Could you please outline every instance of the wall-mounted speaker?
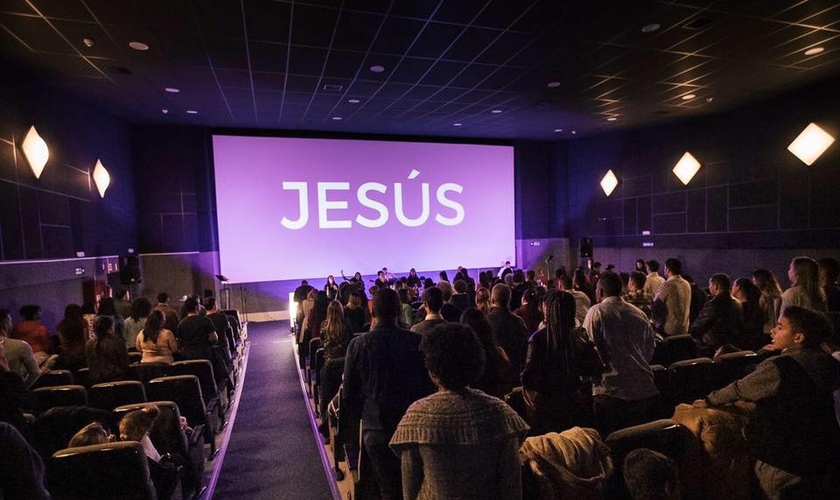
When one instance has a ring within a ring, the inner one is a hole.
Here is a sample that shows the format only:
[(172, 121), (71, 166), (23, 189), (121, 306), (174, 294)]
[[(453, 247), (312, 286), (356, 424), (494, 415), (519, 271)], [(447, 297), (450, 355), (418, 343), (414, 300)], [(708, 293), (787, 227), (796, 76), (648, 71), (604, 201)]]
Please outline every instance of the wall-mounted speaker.
[(582, 237), (579, 241), (579, 250), (581, 258), (593, 258), (593, 242), (591, 237)]
[(129, 254), (120, 257), (120, 282), (124, 285), (131, 285), (139, 283), (142, 281), (139, 256), (135, 254)]

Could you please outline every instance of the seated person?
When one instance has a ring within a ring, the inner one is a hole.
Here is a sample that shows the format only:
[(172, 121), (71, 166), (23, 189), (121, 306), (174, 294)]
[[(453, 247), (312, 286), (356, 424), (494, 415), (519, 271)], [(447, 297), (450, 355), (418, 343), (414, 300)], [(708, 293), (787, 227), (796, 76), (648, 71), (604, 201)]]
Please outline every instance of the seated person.
[(50, 500), (50, 494), (45, 487), (43, 462), (38, 454), (27, 442), (16, 428), (4, 421), (0, 421), (0, 473), (0, 497), (8, 499)]
[(97, 316), (94, 322), (94, 328), (95, 338), (88, 341), (85, 347), (86, 360), (89, 367), (91, 380), (94, 384), (121, 380), (125, 379), (129, 364), (128, 354), (124, 340), (115, 334), (115, 324), (112, 316)]
[(8, 310), (4, 309), (0, 309), (0, 340), (4, 345), (6, 359), (9, 365), (9, 369), (13, 372), (18, 374), (22, 377), (26, 387), (31, 387), (41, 375), (41, 370), (30, 345), (26, 341), (8, 337), (12, 323), (11, 316)]
[[(159, 408), (153, 404), (142, 409), (126, 414), (119, 423), (120, 441), (135, 441), (140, 443), (147, 457), (150, 475), (159, 499), (165, 499), (171, 497), (176, 488), (180, 488), (180, 484), (177, 470), (168, 466), (173, 457), (168, 454), (161, 456), (150, 439), (149, 434), (160, 412)], [(162, 460), (168, 465), (161, 464)]]
[(627, 454), (624, 461), (623, 476), (626, 487), (632, 500), (680, 500), (680, 484), (677, 467), (670, 458), (658, 452), (645, 448), (639, 448)]
[(46, 326), (41, 323), (41, 306), (31, 304), (21, 307), (20, 312), (23, 320), (16, 324), (11, 332), (11, 338), (25, 341), (31, 346), (35, 359), (39, 365), (43, 364), (49, 356), (49, 352), (51, 349), (51, 343)]
[(96, 445), (115, 441), (116, 437), (105, 429), (100, 422), (92, 422), (81, 429), (72, 437), (68, 445), (69, 448)]
[(197, 297), (191, 296), (183, 303), (186, 315), (180, 322), (176, 333), (180, 348), (182, 357), (186, 359), (205, 359), (212, 362), (211, 347), (218, 342), (218, 336), (212, 321), (205, 316), (200, 315), (200, 305)]
[(32, 392), (28, 390), (19, 374), (11, 371), (6, 356), (5, 344), (9, 340), (0, 337), (0, 421), (6, 422), (12, 425), (21, 433), (28, 436), (29, 428), (22, 412), (31, 410), (34, 406), (34, 400)]
[(820, 347), (831, 335), (831, 326), (823, 314), (798, 306), (790, 306), (783, 311), (778, 324), (771, 332), (774, 347), (783, 354), (764, 361), (750, 374), (694, 403), (695, 407), (717, 407), (738, 401), (752, 402), (756, 405), (751, 434), (746, 437), (757, 459), (755, 469), (761, 491), (767, 498), (826, 498), (825, 480), (838, 466), (837, 446), (840, 441), (840, 433), (834, 407), (834, 399), (840, 389), (840, 363)]
[(173, 333), (164, 327), (166, 319), (164, 313), (158, 309), (152, 311), (146, 319), (143, 330), (136, 336), (136, 349), (142, 353), (141, 363), (152, 363), (161, 362), (169, 364), (174, 363), (174, 354), (179, 351), (178, 343)]
[(479, 377), (484, 367), (485, 354), (481, 344), (471, 327), (461, 324), (443, 324), (424, 334), (421, 346), (429, 376), (438, 388), (438, 392), (412, 404), (400, 422), (390, 442), (391, 447), (400, 457), (402, 465), (402, 487), (405, 500), (420, 498), (499, 499), (521, 499), (521, 485), (519, 450), (528, 426), (510, 407), (500, 400), (470, 387)]

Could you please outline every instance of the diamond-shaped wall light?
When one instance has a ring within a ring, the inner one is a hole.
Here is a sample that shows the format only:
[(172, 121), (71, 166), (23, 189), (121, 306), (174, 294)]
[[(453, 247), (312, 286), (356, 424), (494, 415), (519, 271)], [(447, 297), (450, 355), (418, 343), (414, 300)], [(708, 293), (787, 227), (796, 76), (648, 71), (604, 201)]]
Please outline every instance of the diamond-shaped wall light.
[(788, 147), (787, 149), (808, 166), (818, 159), (822, 154), (835, 140), (832, 136), (814, 123), (810, 123)]
[(697, 159), (688, 152), (686, 152), (676, 164), (673, 170), (675, 174), (681, 181), (684, 185), (688, 185), (695, 175), (700, 170), (701, 165)]
[(109, 186), (110, 182), (110, 176), (108, 172), (103, 165), (100, 160), (97, 160), (92, 176), (95, 184), (98, 190), (101, 197), (104, 198), (106, 191)]
[(610, 169), (604, 176), (600, 182), (600, 184), (606, 196), (610, 196), (618, 184), (618, 179), (612, 170)]
[(21, 145), (21, 148), (36, 178), (40, 177), (49, 158), (49, 150), (47, 144), (40, 136), (33, 125), (26, 135)]

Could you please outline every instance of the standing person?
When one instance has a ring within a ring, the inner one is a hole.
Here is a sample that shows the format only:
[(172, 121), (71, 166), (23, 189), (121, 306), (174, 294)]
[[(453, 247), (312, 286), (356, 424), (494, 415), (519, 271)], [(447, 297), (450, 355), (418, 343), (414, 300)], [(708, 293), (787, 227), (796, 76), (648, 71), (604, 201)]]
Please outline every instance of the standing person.
[(646, 275), (648, 274), (648, 271), (646, 263), (644, 259), (637, 259), (635, 263), (635, 266), (634, 271), (639, 272), (641, 272)]
[(468, 308), (462, 315), (460, 319), (461, 323), (470, 327), (476, 334), (484, 350), (485, 356), (485, 363), (484, 370), (481, 375), (471, 386), (488, 394), (501, 399), (513, 390), (511, 364), (507, 354), (502, 347), (498, 345), (493, 335), (492, 328), (485, 314), (475, 308)]
[(335, 300), (328, 304), (325, 320), (321, 323), (320, 334), (321, 345), (324, 349), (324, 360), (327, 361), (345, 356), (349, 343), (353, 336), (344, 315), (344, 309), (339, 301)]
[(565, 292), (550, 291), (544, 299), (544, 311), (546, 318), (546, 327), (533, 334), (527, 343), (527, 358), (521, 375), (523, 391), (528, 408), (533, 436), (550, 432), (559, 432), (577, 425), (583, 425), (588, 419), (591, 406), (591, 395), (587, 387), (581, 380), (581, 345), (585, 343), (586, 333), (575, 328), (575, 302), (573, 297)]
[(181, 355), (186, 359), (204, 359), (213, 362), (211, 350), (213, 344), (218, 343), (218, 336), (212, 321), (206, 316), (199, 315), (200, 307), (197, 297), (191, 296), (184, 302), (186, 315), (179, 323), (176, 334), (179, 343)]
[(115, 325), (112, 316), (98, 316), (94, 322), (94, 330), (95, 338), (88, 341), (85, 347), (85, 354), (90, 373), (91, 382), (95, 384), (123, 380), (128, 370), (129, 362), (125, 341), (121, 338), (117, 337), (115, 333)]
[(490, 303), (491, 299), (491, 295), (489, 289), (481, 285), (476, 291), (475, 301), (476, 303), (476, 308), (477, 308), (486, 315), (490, 312), (491, 307)]
[(650, 319), (652, 309), (653, 297), (644, 291), (644, 287), (646, 280), (646, 275), (640, 271), (635, 271), (629, 275), (628, 288), (628, 292), (624, 297), (625, 302), (635, 306), (641, 310)]
[[(664, 283), (666, 280), (659, 275), (660, 263), (655, 260), (646, 261), (646, 266), (648, 270), (644, 291), (655, 298), (659, 289)], [(667, 276), (667, 270), (666, 272), (666, 278)]]
[(41, 307), (33, 304), (21, 307), (20, 312), (23, 320), (17, 323), (11, 331), (10, 337), (27, 342), (30, 346), (37, 362), (40, 365), (45, 362), (49, 355), (51, 348), (51, 343), (47, 329), (41, 322)]
[(127, 319), (131, 315), (133, 302), (131, 300), (127, 289), (121, 288), (117, 288), (115, 295), (115, 306), (117, 313), (121, 316)]
[(404, 499), (438, 498), (518, 500), (522, 496), (519, 457), (519, 449), (528, 426), (512, 409), (500, 400), (472, 388), (483, 368), (484, 352), (478, 339), (468, 326), (457, 324), (444, 324), (424, 335), (421, 346), (429, 376), (438, 388), (437, 392), (412, 404), (400, 422), (389, 444), (400, 458), (402, 465), (402, 491)]
[(823, 314), (798, 306), (790, 306), (784, 309), (778, 324), (771, 333), (774, 349), (781, 351), (781, 355), (765, 360), (750, 374), (694, 403), (696, 407), (717, 407), (738, 401), (752, 402), (756, 405), (751, 432), (746, 439), (756, 458), (755, 470), (761, 491), (767, 499), (814, 499), (829, 498), (830, 491), (825, 490), (827, 476), (838, 470), (840, 435), (832, 393), (840, 389), (840, 364), (821, 348), (821, 344), (831, 337), (831, 326)]
[(17, 339), (9, 338), (9, 333), (12, 329), (12, 321), (10, 312), (6, 309), (0, 309), (0, 342), (4, 347), (6, 359), (8, 363), (10, 371), (22, 377), (25, 387), (30, 388), (37, 380), (41, 374), (39, 365), (34, 355), (31, 347), (27, 342)]
[(789, 265), (788, 275), (791, 285), (782, 295), (780, 314), (783, 314), (786, 308), (792, 306), (799, 306), (821, 312), (826, 312), (825, 298), (823, 291), (819, 285), (819, 276), (818, 265), (812, 258), (801, 256), (793, 259)]
[(362, 306), (361, 292), (355, 291), (349, 295), (345, 308), (344, 306), (344, 315), (349, 325), (351, 332), (355, 334), (363, 332), (366, 321), (365, 309)]
[(741, 349), (757, 351), (769, 343), (769, 338), (763, 332), (765, 321), (764, 311), (761, 306), (761, 291), (749, 278), (743, 277), (736, 280), (732, 289), (732, 294), (735, 299), (741, 302), (742, 316), (742, 333), (739, 346)]
[(764, 311), (765, 320), (764, 329), (764, 333), (769, 335), (771, 331), (775, 326), (780, 315), (781, 310), (782, 292), (781, 286), (772, 272), (766, 269), (756, 269), (752, 275), (752, 281), (761, 290), (761, 306)]
[[(668, 279), (658, 288), (652, 308), (652, 318), (656, 329), (665, 336), (686, 335), (689, 331), (690, 321), (691, 286), (682, 276), (682, 264), (680, 260), (673, 258), (668, 258), (665, 263), (666, 269), (665, 273)], [(649, 268), (653, 263), (658, 268), (656, 261), (649, 261)], [(646, 282), (645, 290), (649, 289)], [(649, 274), (648, 284), (651, 278)]]
[(585, 293), (574, 289), (572, 283), (572, 278), (565, 274), (563, 274), (558, 276), (556, 283), (556, 289), (562, 292), (566, 292), (574, 297), (576, 309), (575, 316), (576, 326), (581, 326), (584, 320), (588, 310), (591, 306), (591, 300)]
[(335, 280), (333, 275), (328, 275), (327, 280), (324, 286), (323, 290), (326, 294), (329, 301), (336, 300), (339, 294), (339, 287)]
[(511, 288), (504, 284), (497, 284), (492, 288), (491, 303), (492, 307), (488, 317), (494, 336), (508, 355), (511, 362), (513, 373), (513, 385), (519, 385), (521, 373), (524, 367), (530, 334), (524, 321), (512, 313), (509, 307), (511, 294)]
[(218, 344), (221, 349), (215, 352), (219, 355), (226, 366), (229, 372), (232, 368), (231, 352), (235, 350), (235, 340), (233, 337), (233, 332), (228, 317), (218, 306), (218, 302), (215, 297), (206, 297), (203, 303), (206, 313), (207, 318), (211, 320), (218, 337)]
[(514, 311), (514, 314), (522, 318), (526, 325), (528, 332), (532, 333), (537, 331), (544, 318), (539, 301), (536, 298), (535, 290), (529, 289), (523, 293), (520, 307)]
[(423, 303), (421, 307), (426, 313), (423, 320), (415, 324), (411, 327), (411, 331), (415, 333), (422, 334), (432, 329), (439, 324), (447, 322), (440, 313), (444, 303), (443, 297), (443, 293), (441, 289), (433, 286), (424, 290), (423, 297)]
[(584, 327), (590, 339), (595, 342), (608, 368), (593, 388), (595, 414), (602, 435), (606, 435), (615, 430), (643, 423), (655, 419), (660, 405), (659, 392), (654, 382), (653, 373), (649, 365), (654, 349), (654, 333), (648, 319), (640, 309), (625, 302), (621, 297), (622, 284), (619, 275), (605, 272), (600, 278), (596, 292), (599, 302), (590, 308), (584, 322)]
[[(823, 258), (818, 261), (819, 277), (820, 287), (822, 288), (826, 301), (827, 311), (834, 313), (840, 312), (840, 284), (838, 284), (838, 277), (840, 277), (840, 264), (835, 258)], [(840, 331), (835, 333), (840, 335)]]
[(361, 417), (361, 431), (362, 445), (372, 464), (373, 475), (378, 483), (382, 500), (401, 499), (401, 478), (400, 461), (389, 448), (389, 442), (400, 420), (413, 402), (433, 392), (433, 386), (425, 369), (419, 347), (421, 336), (398, 327), (397, 321), (400, 311), (400, 302), (396, 291), (386, 288), (379, 291), (374, 299), (374, 311), (375, 327), (350, 341), (347, 352), (344, 372), (343, 409), (347, 408), (352, 422), (354, 417)]
[(68, 304), (65, 309), (64, 317), (57, 327), (60, 345), (59, 355), (54, 368), (75, 371), (86, 366), (85, 347), (90, 335), (90, 331), (81, 306), (74, 304)]
[(95, 326), (96, 317), (103, 316), (110, 316), (114, 323), (115, 335), (120, 338), (125, 339), (125, 318), (118, 313), (115, 306), (115, 300), (111, 297), (103, 297), (100, 301), (100, 303), (97, 315), (94, 319), (94, 324)]
[(165, 317), (165, 323), (164, 327), (172, 332), (176, 332), (180, 319), (179, 313), (169, 305), (170, 297), (166, 292), (160, 292), (157, 297), (157, 303), (153, 309), (162, 311)]

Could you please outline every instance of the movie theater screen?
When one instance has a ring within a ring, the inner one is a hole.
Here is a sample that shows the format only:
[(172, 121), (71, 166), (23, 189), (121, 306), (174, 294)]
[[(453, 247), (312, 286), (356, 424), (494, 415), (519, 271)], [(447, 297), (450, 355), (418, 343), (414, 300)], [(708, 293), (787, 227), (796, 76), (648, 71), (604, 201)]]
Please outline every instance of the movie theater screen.
[(514, 154), (511, 146), (357, 140), (262, 137), (214, 135), (213, 143), (221, 273), (234, 282), (254, 282), (321, 277), (340, 272), (370, 274), (385, 266), (394, 272), (443, 270), (464, 266), (470, 268), (497, 267), (506, 260), (514, 261)]

